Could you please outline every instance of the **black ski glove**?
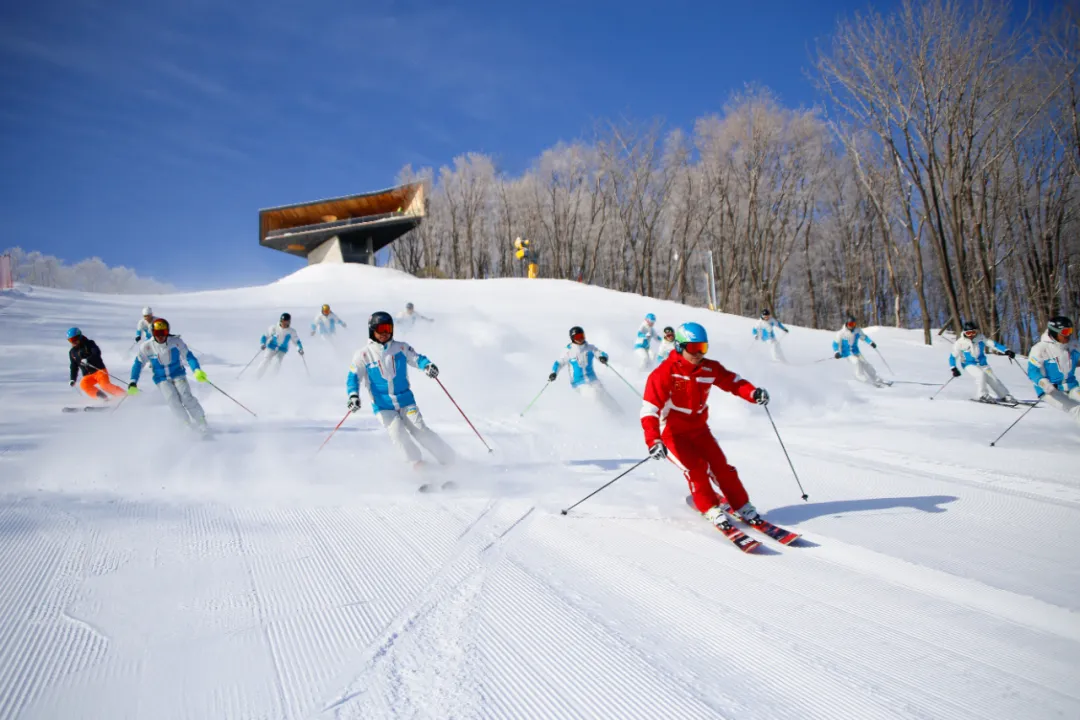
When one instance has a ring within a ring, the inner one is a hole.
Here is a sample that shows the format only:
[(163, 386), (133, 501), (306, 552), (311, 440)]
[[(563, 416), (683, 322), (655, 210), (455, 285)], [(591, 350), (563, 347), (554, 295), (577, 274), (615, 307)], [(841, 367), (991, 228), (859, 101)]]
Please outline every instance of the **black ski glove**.
[(661, 460), (666, 458), (668, 454), (668, 451), (662, 440), (656, 440), (649, 450), (650, 457), (655, 460)]
[(135, 338), (135, 342), (138, 343), (141, 339), (141, 335), (139, 335)]
[(872, 342), (870, 344), (872, 348), (876, 349), (876, 343)]
[(553, 372), (549, 374), (548, 378), (548, 382), (554, 382), (557, 378), (557, 373)]
[(786, 328), (782, 328), (782, 329), (785, 333), (789, 333), (789, 330)]
[(74, 387), (74, 386), (76, 382), (75, 380), (70, 380), (69, 385), (70, 387)]
[(1016, 354), (1015, 352), (1011, 350), (1007, 350), (1005, 354), (1010, 360), (1015, 358)]
[(432, 363), (425, 368), (425, 372), (429, 378), (435, 379), (438, 375), (439, 371), (436, 365)]
[(361, 405), (359, 396), (355, 394), (351, 394), (348, 399), (348, 405), (347, 405), (349, 412), (354, 413), (360, 409)]
[(754, 402), (763, 406), (768, 404), (769, 400), (769, 394), (764, 388), (756, 388), (752, 394), (752, 398)]
[(835, 359), (840, 359), (842, 358), (842, 354), (840, 352), (836, 352), (834, 356)]
[(298, 348), (298, 353), (301, 357), (302, 356), (304, 355), (304, 351), (303, 348)]
[(598, 359), (601, 364), (607, 365), (608, 363), (608, 356), (604, 355), (600, 355)]
[(961, 376), (961, 372), (959, 368), (955, 367), (951, 368), (952, 377), (959, 377)]

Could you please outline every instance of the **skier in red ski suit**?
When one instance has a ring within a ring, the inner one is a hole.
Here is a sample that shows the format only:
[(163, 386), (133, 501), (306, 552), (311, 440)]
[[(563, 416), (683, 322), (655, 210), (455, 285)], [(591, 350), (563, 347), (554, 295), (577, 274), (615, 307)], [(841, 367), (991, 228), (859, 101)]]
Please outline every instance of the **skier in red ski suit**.
[[(752, 522), (759, 517), (734, 467), (730, 465), (708, 426), (708, 395), (713, 384), (752, 403), (768, 404), (768, 393), (728, 370), (719, 363), (704, 357), (708, 347), (707, 336), (703, 327), (696, 323), (685, 323), (676, 330), (676, 348), (650, 375), (647, 381), (641, 417), (646, 442), (653, 459), (668, 458), (685, 473), (696, 508), (715, 524), (725, 521), (720, 506), (724, 499), (743, 519)], [(725, 497), (718, 497), (709, 479), (714, 479)]]

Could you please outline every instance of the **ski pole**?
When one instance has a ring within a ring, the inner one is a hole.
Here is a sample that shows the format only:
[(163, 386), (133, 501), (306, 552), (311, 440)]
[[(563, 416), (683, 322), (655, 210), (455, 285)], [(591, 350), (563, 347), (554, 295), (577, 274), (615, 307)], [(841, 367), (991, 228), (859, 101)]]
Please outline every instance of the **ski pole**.
[(569, 507), (561, 510), (561, 514), (565, 516), (571, 510), (611, 485), (615, 482), (631, 472), (652, 458), (648, 456), (614, 478), (598, 488), (580, 500)]
[(121, 399), (112, 409), (109, 414), (115, 413), (123, 403), (130, 395), (125, 394)]
[(762, 405), (772, 426), (787, 460), (792, 471), (800, 491), (802, 494), (801, 496), (804, 501), (808, 500), (808, 495), (803, 488), (794, 467), (789, 455), (782, 441), (782, 439), (768, 409), (767, 405)]
[(254, 417), (258, 417), (255, 413), (217, 386), (212, 382), (208, 380), (206, 382), (212, 387), (246, 411), (253, 415)]
[(629, 383), (625, 378), (607, 363), (603, 364), (614, 373), (639, 397), (643, 397), (642, 393), (638, 392), (634, 386)]
[(895, 377), (895, 373), (892, 370), (887, 361), (884, 357), (876, 347), (874, 347), (875, 352), (878, 354), (883, 363), (884, 363), (890, 374), (893, 374)]
[(997, 442), (1017, 424), (1033, 409), (1040, 403), (1042, 402), (1042, 398), (1040, 398), (1034, 403), (1004, 431), (993, 441), (990, 444), (991, 447), (995, 447)]
[(552, 384), (549, 380), (537, 395), (526, 407), (520, 414), (522, 417), (526, 413), (539, 398), (546, 389)]
[(260, 347), (260, 349), (253, 357), (244, 367), (238, 375), (237, 378), (238, 380), (250, 366), (259, 356), (263, 351)]
[(349, 410), (342, 419), (335, 427), (328, 436), (323, 442), (320, 446), (316, 453), (317, 455), (330, 440), (337, 431), (354, 411)]
[(447, 396), (458, 410), (477, 436), (488, 450), (489, 453), (493, 451), (472, 423), (464, 412), (452, 397), (448, 391), (439, 379), (435, 376), (435, 380), (447, 395)]
[(811, 364), (816, 364), (830, 360), (836, 359), (834, 355), (831, 355), (831, 356), (817, 360), (816, 360)]
[(303, 363), (307, 377), (310, 379), (310, 372), (306, 363), (306, 360), (305, 356), (301, 354), (300, 356), (303, 362)]
[(951, 375), (949, 379), (946, 383), (942, 385), (940, 389), (933, 394), (929, 399), (932, 400), (946, 388), (956, 377), (955, 375)]

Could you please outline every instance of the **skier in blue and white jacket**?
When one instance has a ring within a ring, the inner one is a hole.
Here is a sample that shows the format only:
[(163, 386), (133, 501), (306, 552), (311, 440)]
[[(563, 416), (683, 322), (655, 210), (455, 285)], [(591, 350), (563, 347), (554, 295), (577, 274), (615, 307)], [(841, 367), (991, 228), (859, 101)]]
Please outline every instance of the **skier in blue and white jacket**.
[(266, 371), (272, 366), (275, 375), (279, 370), (283, 359), (293, 344), (295, 344), (299, 355), (304, 356), (303, 346), (295, 329), (291, 327), (291, 313), (282, 313), (277, 324), (270, 326), (260, 339), (261, 350), (265, 351), (264, 357), (256, 372), (256, 377), (261, 378)]
[(786, 363), (786, 360), (781, 350), (776, 332), (778, 328), (788, 334), (788, 330), (779, 320), (773, 318), (770, 309), (766, 308), (761, 311), (760, 318), (752, 330), (754, 339), (768, 344), (772, 359), (777, 362)]
[(579, 393), (594, 400), (613, 413), (621, 414), (622, 410), (608, 393), (596, 375), (593, 363), (594, 359), (605, 365), (608, 363), (608, 355), (586, 341), (584, 330), (579, 326), (574, 326), (569, 331), (571, 342), (559, 359), (555, 361), (548, 377), (549, 382), (555, 382), (561, 367), (569, 366), (571, 387)]
[(154, 317), (152, 308), (148, 306), (142, 309), (142, 316), (137, 325), (137, 334), (135, 339), (135, 343), (143, 342), (152, 339), (152, 325), (154, 321)]
[(128, 393), (134, 395), (139, 393), (137, 386), (144, 365), (150, 364), (153, 381), (163, 395), (168, 405), (183, 422), (202, 432), (207, 430), (204, 410), (192, 393), (186, 378), (185, 360), (197, 382), (207, 382), (207, 377), (196, 357), (179, 336), (171, 335), (168, 321), (163, 318), (155, 318), (151, 329), (152, 339), (141, 344), (137, 355), (132, 365)]
[(311, 325), (311, 336), (318, 334), (321, 336), (331, 335), (335, 335), (337, 324), (343, 328), (347, 328), (347, 326), (336, 313), (332, 312), (328, 303), (321, 306), (320, 313), (316, 315)]
[(653, 355), (652, 350), (654, 341), (658, 343), (661, 339), (655, 328), (656, 316), (652, 313), (648, 313), (645, 317), (642, 324), (638, 329), (634, 349), (635, 354), (638, 358), (640, 370), (650, 370), (653, 362)]
[(426, 425), (416, 403), (408, 378), (408, 366), (423, 370), (427, 376), (434, 379), (438, 376), (438, 368), (426, 357), (416, 352), (409, 344), (393, 340), (394, 319), (388, 312), (378, 311), (369, 318), (369, 339), (365, 346), (355, 353), (347, 377), (348, 409), (354, 413), (361, 408), (360, 387), (366, 387), (375, 414), (387, 430), (393, 443), (415, 467), (421, 467), (422, 455), (414, 440), (431, 453), (440, 464), (448, 464), (454, 461), (455, 453), (437, 434)]
[(953, 377), (960, 377), (962, 370), (974, 379), (976, 386), (976, 395), (974, 399), (983, 402), (994, 402), (1000, 400), (1010, 403), (1016, 403), (1015, 399), (989, 366), (986, 355), (987, 346), (1011, 359), (1015, 357), (1015, 353), (999, 343), (990, 340), (980, 333), (977, 323), (969, 320), (963, 324), (961, 336), (957, 340), (949, 357), (949, 363)]
[(1028, 361), (1028, 375), (1034, 384), (1038, 397), (1050, 405), (1070, 414), (1080, 424), (1080, 382), (1077, 377), (1077, 370), (1080, 365), (1080, 350), (1070, 342), (1076, 331), (1070, 318), (1058, 315), (1049, 319), (1047, 330), (1029, 352)]
[(860, 339), (865, 340), (872, 348), (876, 348), (876, 344), (858, 325), (857, 321), (853, 316), (849, 316), (844, 327), (838, 331), (832, 344), (835, 359), (848, 358), (854, 368), (856, 379), (865, 383), (872, 384), (876, 387), (884, 387), (890, 384), (880, 378), (871, 364), (865, 358), (860, 351), (859, 344)]

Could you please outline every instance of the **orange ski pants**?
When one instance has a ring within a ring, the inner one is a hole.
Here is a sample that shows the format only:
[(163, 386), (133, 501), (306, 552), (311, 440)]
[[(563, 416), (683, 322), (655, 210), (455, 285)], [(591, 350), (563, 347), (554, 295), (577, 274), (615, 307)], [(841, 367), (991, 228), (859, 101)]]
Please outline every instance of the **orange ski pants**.
[(113, 396), (121, 396), (125, 394), (125, 390), (112, 383), (106, 370), (100, 370), (90, 374), (85, 374), (79, 384), (81, 390), (91, 397), (97, 397), (98, 390), (103, 390)]

